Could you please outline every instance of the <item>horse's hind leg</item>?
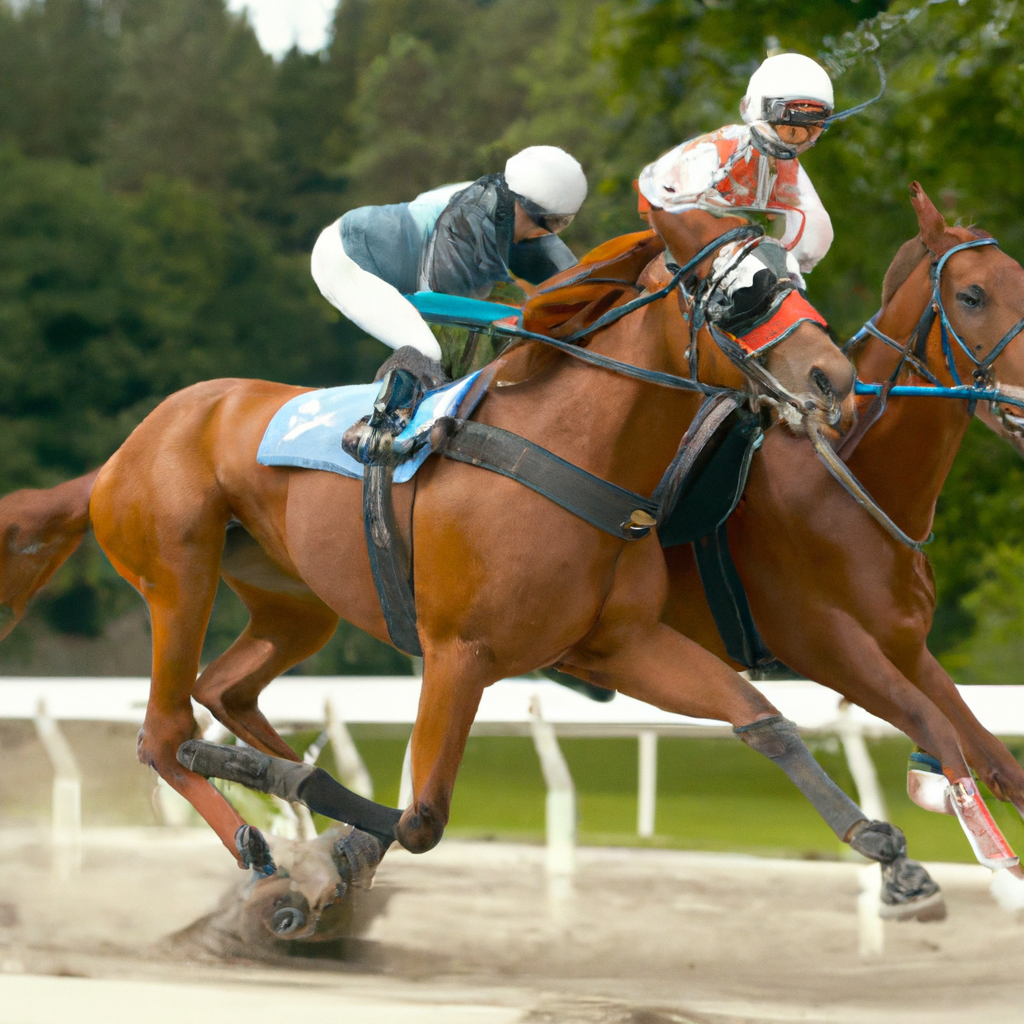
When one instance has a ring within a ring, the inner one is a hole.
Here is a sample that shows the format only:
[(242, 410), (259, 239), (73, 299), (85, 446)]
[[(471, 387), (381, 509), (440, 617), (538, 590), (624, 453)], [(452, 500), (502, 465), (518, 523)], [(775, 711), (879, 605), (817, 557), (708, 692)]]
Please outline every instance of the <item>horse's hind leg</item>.
[[(126, 473), (121, 479), (116, 471), (102, 474), (93, 494), (91, 513), (96, 537), (118, 572), (142, 593), (150, 609), (153, 648), (152, 679), (145, 719), (138, 741), (138, 760), (153, 767), (161, 777), (196, 808), (243, 867), (253, 867), (264, 873), (273, 873), (272, 861), (262, 836), (248, 825), (213, 785), (177, 762), (177, 750), (196, 730), (190, 699), (199, 665), (201, 649), (217, 586), (225, 516), (210, 506), (198, 485), (191, 491), (178, 480), (179, 489), (164, 494)], [(139, 506), (148, 510), (143, 516), (136, 513)]]
[[(738, 737), (778, 765), (805, 796), (837, 836), (860, 853), (882, 864), (886, 898), (901, 916), (945, 915), (938, 888), (921, 866), (907, 859), (904, 834), (886, 822), (872, 822), (832, 781), (813, 758), (796, 731), (756, 689), (712, 655), (671, 628), (656, 621), (660, 613), (657, 589), (647, 583), (644, 573), (631, 572), (628, 552), (621, 561), (616, 590), (610, 595), (596, 630), (564, 659), (564, 663), (596, 683), (609, 686), (671, 712), (731, 722)], [(642, 550), (633, 549), (633, 556), (642, 569)], [(645, 620), (642, 611), (646, 604), (652, 614)]]
[(329, 640), (337, 625), (338, 616), (307, 590), (307, 596), (264, 589), (249, 585), (224, 573), (226, 580), (248, 609), (250, 619), (243, 632), (227, 651), (208, 666), (196, 682), (192, 695), (236, 736), (257, 749), (289, 760), (298, 760), (296, 755), (259, 710), (257, 697), (269, 683), (293, 666), (316, 652)]

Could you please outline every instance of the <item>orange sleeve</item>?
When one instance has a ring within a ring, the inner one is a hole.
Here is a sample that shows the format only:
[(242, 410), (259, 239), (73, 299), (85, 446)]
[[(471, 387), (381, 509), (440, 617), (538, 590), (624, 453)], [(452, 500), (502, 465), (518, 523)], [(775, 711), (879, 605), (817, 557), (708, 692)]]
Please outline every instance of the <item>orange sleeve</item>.
[(638, 180), (633, 180), (633, 187), (638, 196), (638, 211), (641, 215), (649, 212), (652, 208), (651, 204), (639, 190), (638, 184)]

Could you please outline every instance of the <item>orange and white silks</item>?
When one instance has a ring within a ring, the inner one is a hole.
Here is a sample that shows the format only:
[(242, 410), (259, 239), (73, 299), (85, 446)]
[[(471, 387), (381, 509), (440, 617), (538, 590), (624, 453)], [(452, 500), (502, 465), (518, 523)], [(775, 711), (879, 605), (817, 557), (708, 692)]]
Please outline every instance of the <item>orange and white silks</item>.
[(691, 209), (724, 210), (733, 207), (786, 214), (786, 230), (781, 242), (791, 253), (802, 273), (808, 273), (828, 251), (834, 235), (830, 219), (809, 178), (797, 159), (783, 161), (763, 155), (755, 148), (749, 126), (728, 125), (713, 132), (684, 142), (644, 168), (637, 183), (641, 213), (653, 206), (675, 214)]

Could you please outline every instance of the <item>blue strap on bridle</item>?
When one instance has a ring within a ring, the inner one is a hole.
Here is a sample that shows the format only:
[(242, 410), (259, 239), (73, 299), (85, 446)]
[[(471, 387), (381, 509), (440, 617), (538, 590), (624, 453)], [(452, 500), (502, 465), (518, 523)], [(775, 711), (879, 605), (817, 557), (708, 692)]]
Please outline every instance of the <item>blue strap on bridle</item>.
[[(938, 315), (940, 323), (940, 338), (944, 360), (955, 385), (947, 388), (922, 364), (915, 360), (914, 369), (931, 382), (928, 386), (899, 385), (889, 388), (887, 394), (894, 397), (909, 396), (947, 397), (968, 401), (971, 414), (977, 401), (997, 402), (1024, 409), (1024, 401), (1004, 394), (990, 384), (964, 385), (956, 367), (951, 339), (955, 341), (975, 366), (974, 379), (979, 382), (987, 380), (994, 362), (1012, 340), (1024, 330), (1024, 317), (1017, 321), (982, 359), (978, 359), (950, 323), (941, 295), (941, 276), (946, 263), (953, 254), (963, 250), (998, 244), (995, 238), (979, 238), (953, 246), (934, 263), (931, 269), (932, 293), (931, 308)], [(844, 352), (870, 335), (901, 352), (907, 351), (905, 347), (879, 330), (875, 325), (876, 312), (843, 348)], [(863, 383), (857, 380), (854, 393), (862, 395), (877, 395), (882, 393), (883, 385)], [(927, 319), (929, 312), (927, 307), (921, 321)]]

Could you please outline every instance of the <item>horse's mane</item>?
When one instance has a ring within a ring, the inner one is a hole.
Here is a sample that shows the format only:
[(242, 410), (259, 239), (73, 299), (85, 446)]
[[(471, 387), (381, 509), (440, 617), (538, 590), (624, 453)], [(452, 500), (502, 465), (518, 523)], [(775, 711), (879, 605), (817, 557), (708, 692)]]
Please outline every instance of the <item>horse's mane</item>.
[[(654, 230), (647, 230), (613, 238), (586, 254), (579, 263), (542, 283), (523, 308), (523, 327), (529, 331), (557, 338), (565, 338), (588, 327), (606, 312), (635, 298), (644, 288), (638, 282), (645, 270), (665, 249), (664, 243)], [(499, 386), (523, 383), (556, 359), (558, 352), (539, 342), (516, 342), (499, 358), (501, 365), (494, 379)]]
[(636, 297), (642, 289), (637, 283), (645, 268), (664, 251), (665, 245), (655, 231), (650, 230), (620, 236), (602, 244), (583, 257), (579, 263), (544, 282), (523, 308), (523, 325), (527, 330), (559, 338), (566, 337), (589, 326), (607, 311)]

